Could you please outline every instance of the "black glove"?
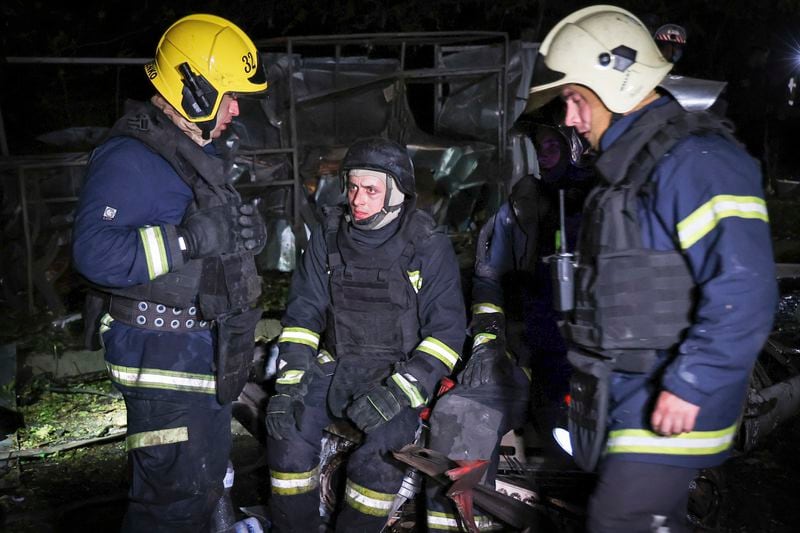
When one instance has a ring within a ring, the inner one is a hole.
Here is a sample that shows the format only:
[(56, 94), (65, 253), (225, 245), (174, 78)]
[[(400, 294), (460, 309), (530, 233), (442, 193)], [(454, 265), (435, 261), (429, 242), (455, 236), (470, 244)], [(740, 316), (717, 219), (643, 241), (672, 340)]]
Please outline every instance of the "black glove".
[(266, 242), (266, 229), (263, 220), (255, 207), (249, 204), (227, 204), (199, 210), (190, 214), (178, 229), (178, 233), (185, 241), (189, 258), (195, 259), (235, 252), (246, 251), (261, 252)]
[(403, 408), (409, 405), (408, 399), (393, 383), (387, 386), (381, 385), (373, 388), (365, 394), (355, 399), (346, 410), (347, 417), (360, 429), (366, 433), (370, 433), (387, 422), (400, 413)]
[(266, 422), (269, 436), (279, 440), (288, 436), (288, 431), (295, 426), (298, 414), (302, 411), (304, 398), (308, 391), (309, 386), (315, 377), (323, 374), (322, 370), (316, 360), (311, 359), (307, 354), (282, 354), (278, 360), (279, 369), (275, 387), (276, 395), (271, 398), (268, 405)]
[(278, 440), (289, 437), (290, 433), (296, 426), (296, 411), (301, 408), (297, 401), (285, 394), (276, 394), (270, 398), (266, 412), (266, 428), (269, 436)]
[(241, 229), (240, 234), (242, 240), (241, 246), (244, 250), (251, 251), (254, 255), (258, 255), (263, 249), (266, 244), (267, 236), (266, 226), (262, 217), (256, 206), (252, 204), (247, 203), (239, 205), (239, 216), (237, 221)]
[(466, 387), (477, 387), (483, 384), (496, 384), (501, 385), (508, 382), (512, 377), (515, 364), (510, 355), (506, 353), (501, 344), (494, 338), (487, 338), (488, 334), (478, 334), (470, 356), (464, 368), (457, 376), (458, 383)]
[(375, 386), (365, 394), (356, 398), (347, 408), (346, 413), (356, 426), (366, 433), (371, 432), (390, 420), (408, 406), (415, 408), (425, 405), (427, 399), (419, 381), (411, 374), (407, 372), (395, 372), (386, 381), (386, 385)]

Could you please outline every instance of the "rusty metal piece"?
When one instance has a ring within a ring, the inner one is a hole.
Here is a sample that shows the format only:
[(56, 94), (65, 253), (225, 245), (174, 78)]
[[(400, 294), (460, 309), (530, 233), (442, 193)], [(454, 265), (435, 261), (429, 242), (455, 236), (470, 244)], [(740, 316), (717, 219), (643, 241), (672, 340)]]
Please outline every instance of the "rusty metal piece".
[[(537, 525), (541, 522), (541, 510), (526, 504), (483, 485), (477, 483), (481, 476), (477, 476), (475, 484), (471, 486), (472, 499), (477, 506), (512, 527), (520, 530)], [(443, 454), (432, 450), (413, 445), (406, 445), (401, 450), (392, 452), (395, 458), (418, 469), (438, 483), (447, 486), (453, 483), (452, 479), (447, 475), (448, 471), (458, 470), (459, 465)], [(473, 481), (472, 476), (468, 476), (460, 490), (462, 494), (468, 489), (467, 484)], [(465, 525), (469, 523), (462, 514)]]

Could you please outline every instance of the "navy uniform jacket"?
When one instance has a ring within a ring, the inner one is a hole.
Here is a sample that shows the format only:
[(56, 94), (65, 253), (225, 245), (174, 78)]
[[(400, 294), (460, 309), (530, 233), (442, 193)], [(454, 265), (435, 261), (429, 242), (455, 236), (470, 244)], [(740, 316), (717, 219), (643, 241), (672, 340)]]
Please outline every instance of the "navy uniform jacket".
[[(137, 140), (123, 136), (112, 138), (96, 149), (91, 158), (73, 229), (73, 259), (76, 269), (91, 282), (101, 286), (122, 288), (140, 284), (168, 272), (175, 262), (162, 242), (164, 225), (179, 225), (193, 197), (193, 193), (167, 161)], [(177, 399), (202, 402), (216, 402), (212, 334), (209, 330), (187, 333), (161, 332), (128, 326), (105, 315), (102, 320), (101, 333), (106, 352), (105, 358), (113, 382), (128, 394), (144, 398)]]
[[(644, 247), (665, 250), (680, 248), (687, 260), (699, 292), (699, 299), (693, 323), (674, 355), (663, 354), (660, 367), (649, 375), (614, 373), (612, 380), (611, 419), (607, 453), (622, 454), (633, 460), (703, 468), (720, 464), (729, 453), (745, 400), (751, 369), (771, 329), (777, 304), (777, 286), (770, 232), (759, 166), (743, 149), (717, 135), (689, 136), (681, 141), (659, 161), (653, 173), (654, 192), (641, 201), (638, 209)], [(649, 421), (654, 399), (662, 388), (701, 408), (694, 431), (674, 437), (661, 437), (650, 431)], [(665, 96), (644, 109), (614, 122), (601, 139), (601, 149), (608, 149), (648, 108), (668, 102)]]
[[(438, 375), (428, 377), (433, 382), (450, 373), (459, 359), (465, 336), (465, 314), (458, 264), (452, 245), (446, 235), (435, 232), (417, 245), (408, 265), (407, 278), (417, 295), (418, 320), (420, 325), (419, 343), (411, 354), (407, 354), (410, 360), (421, 357)], [(316, 358), (320, 338), (326, 326), (326, 314), (331, 302), (327, 269), (327, 248), (324, 226), (320, 225), (313, 231), (309, 244), (293, 277), (286, 311), (282, 320), (283, 330), (279, 342), (280, 354), (301, 353), (308, 358)], [(378, 230), (367, 231), (351, 228), (353, 239), (361, 247), (374, 250), (398, 231), (399, 219)]]

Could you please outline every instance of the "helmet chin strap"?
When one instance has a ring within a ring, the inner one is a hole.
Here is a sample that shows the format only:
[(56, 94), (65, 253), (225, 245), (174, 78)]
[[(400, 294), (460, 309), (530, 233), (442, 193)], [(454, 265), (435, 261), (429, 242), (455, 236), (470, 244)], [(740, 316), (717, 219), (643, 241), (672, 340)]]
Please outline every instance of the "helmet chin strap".
[(384, 208), (371, 216), (361, 220), (352, 219), (352, 223), (356, 228), (364, 230), (376, 230), (386, 226), (392, 221), (399, 217), (401, 212), (402, 204), (399, 205), (386, 208)]

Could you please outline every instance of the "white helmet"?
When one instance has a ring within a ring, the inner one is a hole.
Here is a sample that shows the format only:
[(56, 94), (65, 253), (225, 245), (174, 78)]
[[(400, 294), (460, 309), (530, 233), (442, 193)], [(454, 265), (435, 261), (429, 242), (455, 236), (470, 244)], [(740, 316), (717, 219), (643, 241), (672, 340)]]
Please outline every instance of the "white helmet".
[(531, 111), (544, 105), (556, 96), (564, 85), (577, 84), (585, 86), (594, 91), (610, 111), (617, 113), (625, 113), (631, 110), (649, 94), (674, 66), (663, 57), (645, 25), (631, 13), (616, 6), (596, 5), (576, 11), (562, 20), (550, 31), (541, 44), (527, 109)]

